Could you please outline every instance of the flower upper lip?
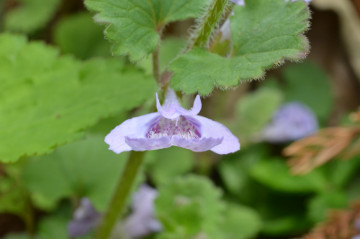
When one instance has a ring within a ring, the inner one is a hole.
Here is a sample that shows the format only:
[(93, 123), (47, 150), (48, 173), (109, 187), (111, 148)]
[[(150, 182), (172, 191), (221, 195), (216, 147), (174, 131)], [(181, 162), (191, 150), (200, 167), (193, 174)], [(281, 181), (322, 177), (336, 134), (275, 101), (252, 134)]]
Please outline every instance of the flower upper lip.
[(199, 95), (196, 96), (193, 106), (191, 110), (187, 110), (182, 107), (179, 103), (176, 96), (175, 92), (171, 89), (168, 89), (165, 101), (163, 105), (161, 105), (158, 96), (157, 92), (156, 95), (156, 104), (158, 112), (164, 117), (170, 119), (174, 119), (180, 116), (181, 115), (197, 115), (201, 111), (202, 105), (201, 100)]

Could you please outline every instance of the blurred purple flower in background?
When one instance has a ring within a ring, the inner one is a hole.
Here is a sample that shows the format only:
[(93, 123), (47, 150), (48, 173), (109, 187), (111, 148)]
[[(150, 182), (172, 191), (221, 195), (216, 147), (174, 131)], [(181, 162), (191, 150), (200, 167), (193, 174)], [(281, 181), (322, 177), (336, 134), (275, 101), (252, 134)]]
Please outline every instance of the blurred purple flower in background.
[[(291, 2), (299, 1), (303, 1), (307, 3), (309, 3), (313, 0), (291, 0)], [(287, 2), (290, 0), (285, 0)]]
[(99, 224), (101, 219), (101, 215), (100, 213), (96, 211), (91, 202), (88, 198), (82, 198), (80, 204), (80, 205), (75, 211), (73, 215), (73, 219), (69, 222), (68, 227), (68, 234), (70, 238), (78, 237), (81, 236), (85, 235), (89, 233)]
[(108, 148), (116, 153), (133, 150), (138, 151), (154, 150), (176, 146), (188, 149), (197, 152), (201, 152), (209, 150), (219, 154), (227, 154), (240, 150), (240, 145), (238, 139), (223, 125), (207, 118), (197, 115), (200, 111), (202, 106), (199, 94), (195, 99), (192, 110), (187, 110), (182, 107), (178, 101), (175, 92), (169, 88), (166, 94), (165, 103), (161, 105), (156, 94), (158, 112), (144, 115), (127, 120), (115, 128), (106, 136), (105, 141), (110, 147)]
[(355, 225), (354, 225), (357, 230), (358, 230), (359, 234), (351, 238), (352, 239), (360, 239), (360, 219), (358, 219), (355, 221)]
[(238, 5), (244, 6), (245, 4), (245, 0), (229, 0), (232, 2)]
[(157, 191), (154, 189), (146, 185), (142, 185), (136, 193), (135, 193), (132, 204), (132, 214), (126, 219), (125, 224), (125, 231), (129, 237), (134, 238), (138, 238), (150, 234), (154, 232), (158, 232), (162, 230), (162, 226), (160, 222), (155, 219), (154, 214), (154, 201), (157, 195)]
[(276, 111), (271, 122), (266, 126), (262, 133), (262, 138), (266, 141), (273, 143), (282, 143), (297, 140), (305, 137), (310, 135), (314, 133), (318, 130), (318, 123), (316, 117), (312, 111), (308, 107), (301, 103), (296, 102), (292, 102), (283, 105)]
[[(154, 232), (158, 232), (162, 230), (162, 226), (160, 222), (155, 219), (154, 210), (154, 201), (157, 195), (157, 190), (154, 189), (146, 185), (142, 185), (136, 193), (134, 194), (131, 207), (132, 208), (132, 212), (126, 219), (123, 225), (126, 235), (132, 238), (137, 238), (145, 236)], [(80, 204), (80, 206), (74, 211), (73, 218), (68, 225), (68, 234), (70, 238), (74, 238), (86, 235), (88, 234), (97, 227), (101, 220), (102, 214), (96, 211), (91, 202), (88, 198), (82, 198)], [(119, 223), (120, 226), (123, 223)]]
[[(229, 0), (232, 2), (238, 5), (243, 6), (245, 5), (245, 0)], [(307, 3), (309, 3), (312, 1), (310, 0), (291, 0), (292, 2), (299, 1), (303, 1)], [(290, 0), (284, 0), (287, 2)]]
[(221, 38), (220, 41), (222, 42), (226, 40), (231, 40), (231, 32), (230, 23), (230, 19), (228, 18), (223, 24), (220, 29), (221, 34)]
[(355, 227), (360, 233), (360, 218), (356, 220), (355, 223)]

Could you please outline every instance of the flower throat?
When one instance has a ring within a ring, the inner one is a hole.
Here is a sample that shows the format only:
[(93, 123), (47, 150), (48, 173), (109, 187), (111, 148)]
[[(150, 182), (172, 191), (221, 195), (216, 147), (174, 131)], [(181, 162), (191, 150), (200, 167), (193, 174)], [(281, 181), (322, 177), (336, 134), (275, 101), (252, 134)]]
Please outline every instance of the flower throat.
[(186, 139), (190, 139), (199, 138), (201, 137), (201, 135), (197, 128), (195, 127), (193, 123), (183, 116), (181, 116), (175, 119), (173, 119), (162, 118), (153, 126), (152, 126), (145, 136), (148, 138), (158, 138), (166, 136), (174, 136), (176, 135)]

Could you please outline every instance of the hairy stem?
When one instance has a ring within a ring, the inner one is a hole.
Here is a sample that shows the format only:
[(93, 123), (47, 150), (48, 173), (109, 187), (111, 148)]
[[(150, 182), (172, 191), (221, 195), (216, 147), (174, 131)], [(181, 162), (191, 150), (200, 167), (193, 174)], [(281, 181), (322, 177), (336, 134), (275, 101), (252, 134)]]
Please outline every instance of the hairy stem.
[(223, 13), (228, 2), (228, 0), (213, 0), (208, 10), (202, 19), (193, 38), (194, 39), (191, 43), (188, 49), (190, 49), (194, 47), (206, 47), (211, 36), (211, 34), (213, 30), (216, 26)]
[(102, 222), (95, 235), (95, 239), (108, 239), (112, 232), (115, 224), (119, 216), (122, 212), (125, 205), (130, 192), (136, 178), (138, 172), (143, 161), (144, 156), (145, 152), (132, 151), (129, 157), (124, 170), (117, 185), (114, 193), (110, 203), (104, 215)]

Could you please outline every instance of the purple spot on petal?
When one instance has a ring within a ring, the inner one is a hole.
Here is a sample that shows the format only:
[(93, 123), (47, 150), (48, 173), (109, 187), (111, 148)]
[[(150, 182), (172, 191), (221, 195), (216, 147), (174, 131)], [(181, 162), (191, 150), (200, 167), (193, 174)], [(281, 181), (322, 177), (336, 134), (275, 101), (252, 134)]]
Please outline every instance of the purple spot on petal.
[(149, 131), (147, 132), (146, 137), (149, 138), (158, 138), (166, 136), (179, 136), (186, 139), (193, 139), (202, 137), (198, 129), (199, 125), (195, 120), (187, 118), (183, 116), (179, 116), (181, 117), (174, 119), (161, 118), (158, 122), (158, 123), (151, 127)]

